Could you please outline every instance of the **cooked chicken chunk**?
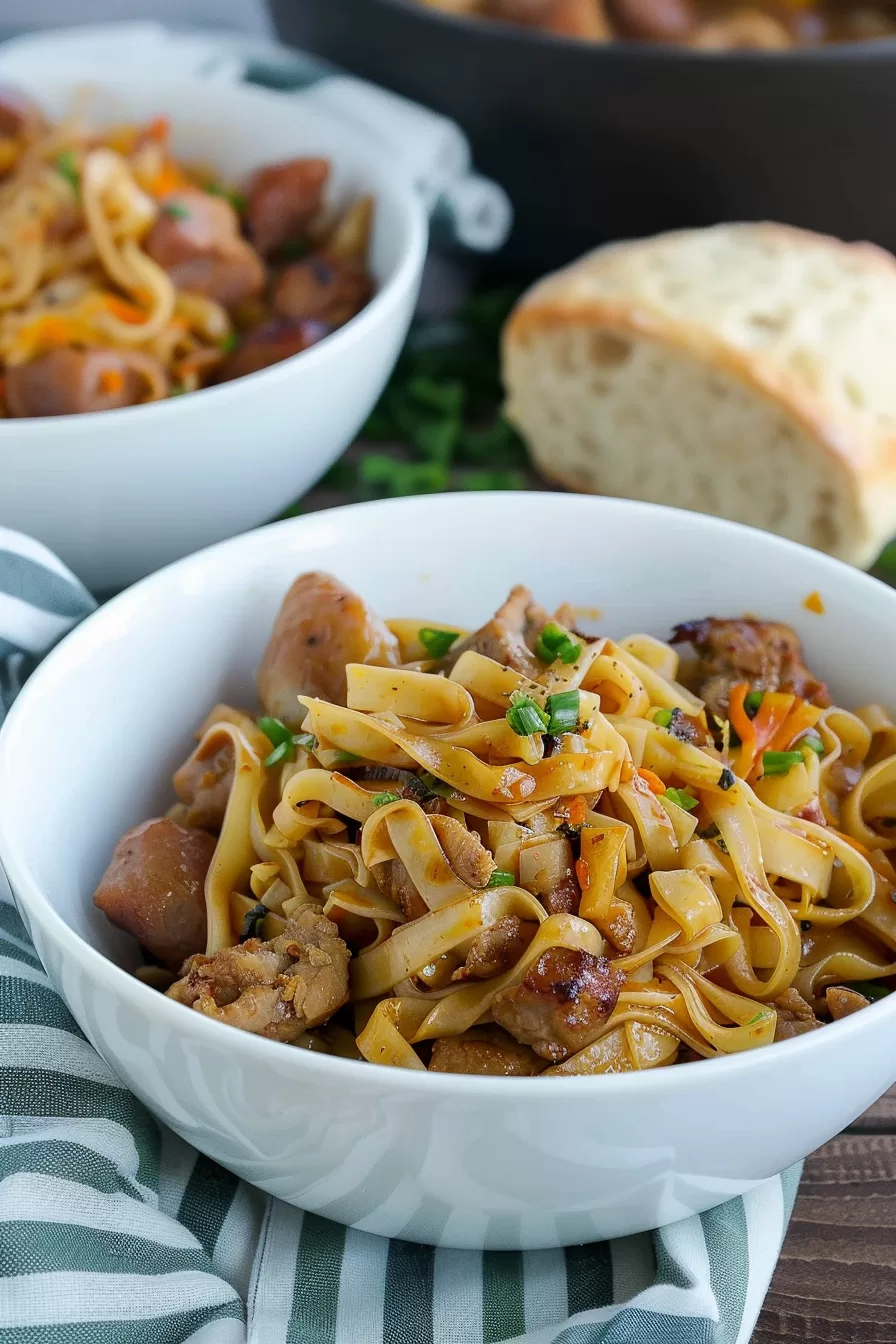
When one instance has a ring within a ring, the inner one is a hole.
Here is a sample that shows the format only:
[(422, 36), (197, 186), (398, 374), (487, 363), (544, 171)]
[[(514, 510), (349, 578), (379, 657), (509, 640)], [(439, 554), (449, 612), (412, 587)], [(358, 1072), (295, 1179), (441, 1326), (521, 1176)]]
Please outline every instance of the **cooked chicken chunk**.
[(438, 1039), (434, 1044), (429, 1067), (429, 1071), (504, 1076), (531, 1076), (540, 1073), (546, 1066), (531, 1049), (516, 1042), (504, 1032), (493, 1029), (474, 1030), (459, 1037)]
[(705, 618), (680, 624), (672, 632), (671, 643), (692, 643), (700, 658), (696, 689), (710, 712), (721, 717), (726, 716), (730, 688), (739, 682), (748, 681), (752, 690), (790, 692), (822, 707), (830, 704), (826, 686), (814, 677), (803, 661), (802, 647), (796, 634), (787, 624), (746, 619)]
[(463, 981), (471, 979), (485, 979), (509, 970), (518, 960), (531, 940), (533, 925), (529, 925), (527, 930), (518, 916), (505, 916), (476, 935), (470, 946), (464, 966), (455, 971), (452, 977), (453, 981)]
[(458, 878), (472, 888), (485, 888), (496, 867), (495, 861), (477, 834), (455, 818), (433, 813), (430, 819), (433, 830), (452, 870)]
[(163, 388), (168, 387), (165, 372), (160, 362), (142, 353), (136, 362), (118, 350), (58, 348), (27, 363), (8, 366), (5, 377), (7, 410), (14, 417), (52, 416), (101, 411), (135, 405), (147, 399), (153, 385)]
[(610, 0), (610, 13), (621, 36), (638, 40), (680, 42), (692, 32), (696, 23), (696, 12), (693, 0)]
[(225, 382), (268, 368), (309, 348), (331, 333), (332, 327), (326, 323), (310, 320), (306, 321), (275, 320), (262, 323), (243, 336), (237, 348), (222, 361), (215, 371), (215, 382)]
[(233, 746), (227, 741), (211, 756), (201, 756), (199, 747), (173, 775), (173, 785), (178, 798), (188, 808), (184, 818), (186, 826), (197, 827), (218, 831), (222, 825), (233, 781)]
[(258, 677), (259, 693), (266, 712), (296, 726), (303, 716), (296, 698), (300, 693), (345, 705), (347, 685), (345, 667), (349, 662), (396, 666), (398, 661), (398, 642), (385, 625), (372, 613), (362, 599), (332, 576), (312, 571), (297, 578), (284, 599), (259, 668)]
[(287, 924), (285, 931), (269, 942), (251, 938), (240, 945), (222, 950), (212, 957), (194, 956), (183, 977), (167, 990), (169, 996), (209, 1016), (246, 1031), (286, 1043), (294, 1042), (308, 1029), (326, 1021), (348, 1000), (348, 965), (350, 953), (333, 922), (306, 905)]
[(544, 671), (544, 665), (537, 660), (532, 651), (534, 644), (544, 627), (551, 619), (548, 613), (535, 602), (533, 595), (528, 588), (519, 585), (514, 587), (505, 602), (486, 625), (452, 647), (441, 666), (449, 672), (463, 652), (471, 649), (534, 679)]
[(841, 986), (830, 986), (825, 992), (826, 1005), (833, 1020), (839, 1020), (869, 1006), (870, 1000), (856, 990)]
[(265, 284), (265, 268), (257, 252), (239, 233), (239, 217), (229, 201), (191, 186), (168, 194), (161, 203), (159, 216), (143, 244), (147, 254), (165, 270), (178, 288), (205, 296), (229, 308), (261, 293)]
[(319, 158), (299, 158), (260, 168), (247, 183), (245, 217), (250, 240), (264, 257), (275, 252), (289, 242), (301, 238), (320, 209), (330, 169), (328, 160)]
[(774, 1038), (776, 1042), (794, 1037), (819, 1028), (822, 1024), (816, 1016), (810, 1004), (794, 988), (790, 988), (774, 1002), (777, 1013), (777, 1022)]
[(623, 973), (613, 969), (608, 960), (580, 950), (557, 947), (550, 949), (540, 956), (519, 985), (502, 991), (496, 998), (493, 1007), (493, 1018), (517, 1040), (532, 1047), (539, 1056), (557, 1063), (588, 1045), (596, 1037), (615, 1005), (624, 980)]
[(206, 910), (203, 885), (215, 848), (215, 838), (201, 830), (184, 827), (167, 818), (146, 821), (128, 831), (119, 841), (94, 896), (94, 902), (112, 922), (130, 933), (156, 958), (171, 970), (178, 971), (184, 960), (206, 945)]
[(342, 325), (362, 309), (372, 294), (372, 283), (363, 265), (353, 260), (333, 260), (319, 255), (293, 264), (283, 270), (274, 288), (272, 302), (273, 309), (283, 317), (294, 321), (313, 320), (325, 323), (334, 328)]
[(428, 908), (412, 880), (404, 863), (398, 858), (374, 865), (372, 872), (381, 891), (399, 906), (407, 919), (412, 920), (429, 913)]

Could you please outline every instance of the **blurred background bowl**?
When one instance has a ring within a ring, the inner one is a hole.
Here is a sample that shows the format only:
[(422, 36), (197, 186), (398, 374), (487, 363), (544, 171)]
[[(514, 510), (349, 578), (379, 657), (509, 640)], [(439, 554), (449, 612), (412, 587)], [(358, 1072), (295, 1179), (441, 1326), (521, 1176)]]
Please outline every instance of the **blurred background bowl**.
[(564, 262), (602, 241), (733, 219), (773, 219), (849, 238), (867, 238), (896, 250), (896, 184), (887, 127), (896, 115), (896, 39), (780, 52), (711, 53), (637, 43), (591, 44), (510, 26), (454, 18), (405, 0), (268, 0), (280, 38), (307, 49), (457, 119), (471, 137), (477, 168), (505, 185), (516, 207), (517, 225), (498, 262), (508, 269), (534, 273)]
[(314, 347), (258, 373), (215, 387), (143, 406), (81, 415), (0, 421), (0, 459), (3, 469), (0, 522), (43, 540), (96, 592), (115, 590), (196, 549), (272, 519), (317, 480), (350, 443), (379, 396), (403, 343), (416, 301), (426, 248), (426, 218), (416, 192), (373, 143), (341, 119), (267, 90), (198, 80), (166, 80), (163, 72), (114, 76), (88, 68), (61, 67), (26, 53), (10, 53), (0, 60), (0, 78), (26, 88), (54, 118), (68, 112), (74, 92), (87, 84), (97, 89), (94, 113), (98, 122), (145, 121), (158, 114), (170, 116), (175, 156), (216, 167), (224, 180), (238, 182), (258, 166), (298, 155), (321, 155), (332, 160), (330, 197), (340, 208), (360, 195), (372, 195), (376, 202), (370, 261), (378, 289), (372, 301), (358, 316)]

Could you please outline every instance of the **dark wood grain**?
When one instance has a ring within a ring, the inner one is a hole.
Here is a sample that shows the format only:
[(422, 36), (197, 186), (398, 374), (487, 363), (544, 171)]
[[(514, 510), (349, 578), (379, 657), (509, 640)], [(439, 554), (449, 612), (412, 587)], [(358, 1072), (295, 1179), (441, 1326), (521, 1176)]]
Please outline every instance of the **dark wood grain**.
[(751, 1344), (896, 1344), (896, 1087), (850, 1128), (808, 1158), (788, 1236)]

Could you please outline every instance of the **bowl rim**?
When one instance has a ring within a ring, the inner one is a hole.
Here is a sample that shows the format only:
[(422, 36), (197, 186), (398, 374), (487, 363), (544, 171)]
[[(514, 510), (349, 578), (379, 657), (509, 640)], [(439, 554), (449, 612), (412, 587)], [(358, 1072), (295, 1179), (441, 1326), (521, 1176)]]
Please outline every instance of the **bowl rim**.
[(585, 51), (608, 59), (621, 53), (628, 57), (639, 55), (649, 59), (695, 63), (725, 62), (754, 66), (770, 62), (809, 64), (848, 59), (852, 56), (879, 58), (896, 53), (896, 35), (853, 42), (840, 41), (816, 46), (794, 47), (779, 51), (740, 49), (726, 51), (697, 49), (652, 41), (639, 42), (632, 39), (613, 39), (607, 42), (589, 42), (581, 38), (450, 11), (428, 6), (423, 0), (367, 0), (368, 3), (383, 5), (414, 15), (422, 23), (433, 23), (478, 33), (485, 41), (511, 42), (524, 49), (545, 46)]
[[(313, 1076), (377, 1090), (383, 1081), (412, 1095), (430, 1091), (494, 1100), (511, 1095), (515, 1100), (551, 1098), (541, 1077), (502, 1077), (467, 1074), (438, 1074), (352, 1060), (296, 1048), (290, 1051), (278, 1042), (256, 1036), (192, 1011), (185, 1022), (184, 1006), (151, 989), (75, 932), (45, 896), (7, 827), (5, 810), (0, 809), (0, 864), (18, 893), (15, 898), (61, 953), (114, 996), (125, 996), (134, 1012), (161, 1012), (163, 1021), (200, 1042), (207, 1039), (221, 1043), (220, 1031), (230, 1031), (230, 1052), (247, 1052), (294, 1070), (297, 1078)], [(30, 699), (59, 664), (79, 655), (97, 627), (116, 622), (119, 611), (146, 602), (157, 585), (167, 585), (173, 594), (191, 591), (190, 572), (201, 572), (227, 550), (265, 553), (276, 549), (280, 539), (321, 524), (329, 531), (334, 519), (344, 525), (374, 514), (400, 515), (410, 510), (463, 510), (467, 496), (458, 493), (379, 500), (350, 504), (277, 522), (212, 545), (158, 570), (111, 599), (69, 632), (38, 666), (15, 701), (0, 731), (0, 778), (14, 777), (9, 751), (10, 727), (26, 714)], [(890, 605), (896, 618), (896, 590), (838, 560), (794, 542), (735, 522), (657, 504), (606, 497), (543, 491), (494, 491), (476, 493), (477, 506), (489, 511), (497, 507), (530, 508), (539, 515), (544, 507), (629, 516), (632, 525), (668, 514), (688, 521), (688, 527), (704, 530), (708, 549), (743, 536), (759, 537), (783, 566), (791, 555), (811, 556), (822, 587), (825, 575), (835, 576)], [(821, 1035), (811, 1032), (765, 1047), (692, 1063), (713, 1066), (713, 1077), (721, 1081), (744, 1070), (775, 1068), (775, 1059), (795, 1065), (837, 1032), (839, 1043), (868, 1030), (869, 1014), (882, 1023), (885, 1013), (896, 1018), (895, 992), (858, 1013), (825, 1025)], [(606, 1075), (582, 1075), (554, 1079), (565, 1087), (638, 1096), (691, 1087), (688, 1065)]]
[[(337, 129), (358, 147), (358, 158), (370, 163), (382, 181), (375, 202), (383, 195), (392, 197), (404, 220), (408, 233), (407, 243), (394, 268), (361, 311), (316, 344), (273, 365), (229, 381), (179, 396), (131, 406), (76, 414), (0, 419), (0, 451), (27, 436), (81, 432), (93, 433), (112, 416), (111, 426), (123, 429), (161, 417), (183, 415), (188, 408), (226, 411), (227, 402), (243, 395), (247, 386), (260, 397), (275, 383), (289, 378), (299, 362), (313, 376), (314, 366), (339, 357), (346, 343), (363, 339), (418, 278), (425, 260), (428, 241), (428, 222), (423, 201), (407, 174), (396, 171), (384, 146), (326, 106), (311, 108), (314, 118)], [(145, 76), (128, 82), (145, 87), (159, 87), (161, 102), (170, 94), (211, 87), (226, 90), (235, 105), (247, 101), (281, 107), (289, 104), (289, 94), (245, 82), (223, 85), (197, 77), (158, 78)], [(73, 87), (85, 83), (83, 74), (79, 79), (77, 62), (64, 69), (54, 65), (47, 76), (56, 86), (70, 79)], [(303, 117), (303, 105), (297, 100), (294, 109), (297, 119)], [(89, 81), (102, 89), (103, 80), (90, 73)]]

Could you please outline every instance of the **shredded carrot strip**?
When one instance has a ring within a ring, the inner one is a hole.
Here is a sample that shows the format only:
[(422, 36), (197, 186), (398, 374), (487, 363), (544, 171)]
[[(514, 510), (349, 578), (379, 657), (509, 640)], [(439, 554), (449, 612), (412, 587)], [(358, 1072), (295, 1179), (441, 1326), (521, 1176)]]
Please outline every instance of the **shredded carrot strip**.
[(146, 313), (135, 305), (114, 295), (110, 295), (105, 300), (105, 305), (112, 314), (128, 324), (137, 325), (146, 322)]
[(745, 697), (749, 691), (749, 683), (741, 682), (732, 687), (729, 693), (728, 719), (741, 741), (741, 749), (735, 767), (735, 773), (744, 779), (751, 768), (756, 752), (756, 733), (753, 722), (747, 714), (744, 705)]
[(163, 197), (189, 184), (189, 180), (177, 166), (169, 161), (164, 164), (162, 168), (149, 185), (149, 189), (152, 195), (158, 198)]
[(575, 871), (579, 884), (583, 891), (587, 889), (590, 883), (590, 875), (588, 865), (586, 861), (580, 858), (575, 862)]
[(67, 344), (73, 339), (74, 331), (71, 325), (64, 318), (48, 317), (41, 321), (39, 329), (39, 336), (42, 341), (49, 344)]
[(585, 797), (577, 796), (571, 802), (568, 809), (568, 819), (571, 824), (578, 825), (584, 823), (587, 809)]
[(823, 601), (819, 592), (815, 590), (804, 599), (802, 604), (805, 609), (816, 614), (824, 614), (825, 610)]
[(777, 733), (789, 714), (795, 698), (792, 694), (773, 692), (766, 692), (756, 716), (752, 721), (756, 739), (756, 745), (753, 766), (747, 777), (751, 781), (760, 767), (762, 754)]
[(666, 791), (666, 784), (653, 771), (643, 768), (639, 768), (637, 774), (644, 780), (651, 792), (657, 795), (663, 795)]
[(151, 120), (146, 129), (145, 136), (150, 139), (163, 144), (167, 144), (170, 131), (170, 122), (167, 116), (160, 115)]
[(797, 699), (789, 714), (768, 745), (770, 750), (787, 750), (797, 737), (808, 729), (814, 727), (822, 713), (820, 709), (801, 699)]
[(102, 392), (107, 395), (111, 395), (121, 391), (124, 384), (123, 374), (118, 370), (114, 369), (108, 369), (102, 371), (99, 378), (100, 387)]

